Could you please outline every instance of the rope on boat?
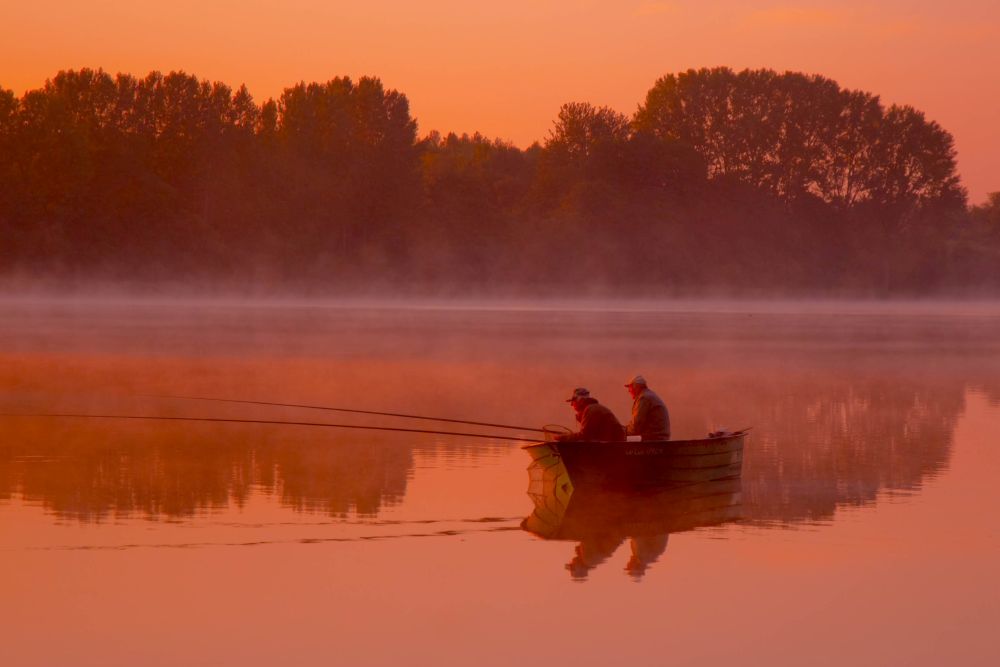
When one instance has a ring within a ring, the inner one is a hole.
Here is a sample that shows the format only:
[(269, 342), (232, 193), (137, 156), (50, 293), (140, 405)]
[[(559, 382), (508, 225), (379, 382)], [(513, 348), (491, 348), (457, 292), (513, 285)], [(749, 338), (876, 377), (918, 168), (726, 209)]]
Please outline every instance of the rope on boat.
[(502, 435), (390, 427), (342, 424), (317, 422), (222, 418), (133, 415), (114, 415), (71, 413), (36, 413), (30, 414), (8, 413), (0, 413), (0, 418), (49, 418), (94, 419), (145, 420), (210, 422), (219, 423), (234, 423), (321, 427), (400, 432), (407, 433), (444, 435), (522, 442), (537, 442), (537, 440), (527, 438)]
[(400, 413), (354, 409), (304, 404), (295, 404), (261, 401), (195, 396), (167, 395), (142, 395), (149, 398), (193, 400), (209, 401), (268, 406), (297, 408), (341, 412), (345, 413), (374, 415), (471, 425), (510, 429), (542, 433), (546, 433), (545, 429), (523, 426), (437, 417)]

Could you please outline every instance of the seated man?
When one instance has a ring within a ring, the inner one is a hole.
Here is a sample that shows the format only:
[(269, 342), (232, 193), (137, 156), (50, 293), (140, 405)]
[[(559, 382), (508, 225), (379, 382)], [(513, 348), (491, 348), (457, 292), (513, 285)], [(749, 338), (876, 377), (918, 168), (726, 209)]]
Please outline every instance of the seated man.
[(643, 441), (670, 440), (670, 423), (668, 410), (660, 397), (649, 389), (643, 376), (638, 375), (625, 385), (633, 399), (632, 418), (626, 429), (627, 435), (639, 435)]
[(620, 442), (625, 440), (625, 433), (621, 424), (610, 410), (591, 397), (589, 391), (584, 388), (577, 388), (566, 402), (570, 402), (576, 414), (576, 418), (580, 425), (580, 431), (557, 436), (556, 441), (595, 441)]

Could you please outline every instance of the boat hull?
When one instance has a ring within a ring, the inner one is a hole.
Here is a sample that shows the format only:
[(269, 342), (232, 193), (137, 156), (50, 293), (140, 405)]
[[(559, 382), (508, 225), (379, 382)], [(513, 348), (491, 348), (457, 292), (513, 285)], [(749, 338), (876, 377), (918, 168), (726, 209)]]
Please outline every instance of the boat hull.
[(740, 477), (742, 467), (745, 431), (722, 436), (697, 440), (684, 440), (610, 443), (606, 442), (547, 442), (525, 446), (524, 450), (531, 456), (532, 461), (528, 468), (530, 485), (562, 477), (574, 487), (590, 487), (611, 489), (667, 488)]

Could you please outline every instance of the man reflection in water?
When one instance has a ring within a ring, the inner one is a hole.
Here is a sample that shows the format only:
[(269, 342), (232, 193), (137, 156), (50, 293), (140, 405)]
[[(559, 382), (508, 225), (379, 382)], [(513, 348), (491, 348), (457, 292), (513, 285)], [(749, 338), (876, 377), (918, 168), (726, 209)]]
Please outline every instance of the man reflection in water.
[(630, 538), (631, 555), (625, 569), (635, 580), (641, 579), (650, 565), (655, 562), (667, 549), (669, 534), (638, 536)]
[[(574, 550), (574, 557), (565, 566), (574, 580), (580, 581), (585, 580), (591, 571), (612, 556), (626, 538), (624, 534), (602, 533), (587, 537), (579, 542)], [(630, 556), (624, 570), (636, 581), (641, 579), (650, 565), (656, 562), (667, 548), (669, 535), (665, 533), (656, 535), (642, 535), (629, 538)]]
[(633, 399), (632, 418), (626, 429), (627, 435), (639, 435), (643, 441), (670, 440), (670, 427), (669, 414), (663, 401), (658, 395), (648, 388), (645, 378), (641, 375), (637, 375), (625, 385)]
[(583, 387), (574, 389), (572, 396), (567, 400), (574, 409), (576, 418), (580, 425), (579, 431), (561, 435), (555, 438), (559, 441), (591, 441), (620, 442), (625, 440), (625, 431), (619, 421), (609, 409), (590, 396), (590, 391)]
[(600, 534), (591, 536), (579, 542), (574, 551), (574, 557), (565, 566), (574, 580), (581, 581), (586, 579), (590, 571), (611, 557), (624, 540), (624, 536), (612, 534)]

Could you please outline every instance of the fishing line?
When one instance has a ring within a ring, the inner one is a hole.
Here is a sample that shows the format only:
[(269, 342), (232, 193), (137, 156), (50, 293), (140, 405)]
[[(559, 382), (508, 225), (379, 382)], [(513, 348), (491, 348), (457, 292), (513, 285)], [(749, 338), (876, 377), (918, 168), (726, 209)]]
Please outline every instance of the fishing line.
[(542, 433), (546, 432), (541, 428), (446, 418), (400, 413), (353, 409), (303, 404), (293, 404), (273, 402), (196, 396), (164, 395), (141, 395), (147, 398), (194, 400), (222, 402), (280, 407), (298, 408), (331, 411), (347, 413), (373, 415), (472, 425), (528, 431)]
[(221, 423), (233, 423), (322, 427), (424, 434), (446, 435), (523, 442), (537, 442), (528, 438), (514, 437), (502, 435), (404, 428), (341, 424), (316, 422), (222, 418), (133, 415), (110, 415), (67, 413), (42, 413), (26, 414), (0, 413), (0, 417), (19, 418), (49, 418), (94, 419), (147, 420), (172, 421), (187, 421)]

